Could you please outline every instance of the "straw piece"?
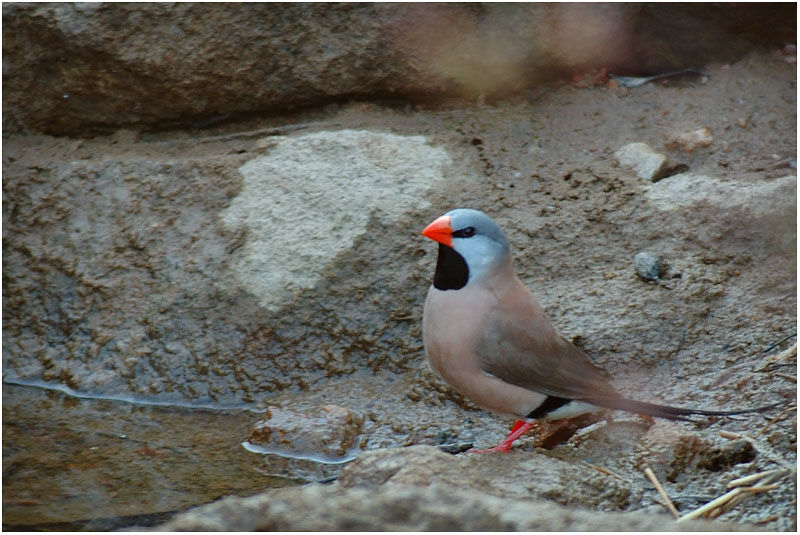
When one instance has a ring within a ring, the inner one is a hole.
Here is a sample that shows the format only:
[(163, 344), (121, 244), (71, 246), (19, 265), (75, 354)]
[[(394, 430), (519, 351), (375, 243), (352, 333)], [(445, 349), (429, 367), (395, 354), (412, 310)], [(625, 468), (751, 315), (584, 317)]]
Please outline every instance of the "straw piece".
[(755, 436), (759, 436), (763, 434), (770, 426), (786, 417), (788, 415), (796, 411), (797, 409), (797, 404), (787, 408), (782, 411), (765, 425)]
[[(706, 515), (710, 518), (714, 518), (728, 511), (755, 493), (777, 489), (781, 485), (769, 485), (774, 481), (788, 473), (789, 469), (775, 469), (754, 474), (737, 479), (728, 483), (728, 488), (737, 487), (695, 510), (688, 513), (677, 519), (677, 522), (693, 519)], [(752, 486), (743, 486), (752, 483)]]
[(607, 475), (613, 476), (623, 481), (628, 481), (627, 479), (604, 467), (584, 462), (584, 464), (598, 471)]
[(708, 513), (728, 502), (736, 496), (745, 491), (742, 487), (738, 487), (702, 506), (697, 509), (686, 514), (677, 519), (677, 522), (682, 522), (684, 521), (698, 518), (704, 514)]
[(679, 512), (665, 491), (652, 470), (648, 465), (644, 469), (645, 474), (654, 486), (665, 502), (666, 506), (677, 520), (681, 517)]
[(773, 485), (755, 486), (746, 488), (745, 491), (753, 493), (764, 492), (775, 489), (781, 486), (777, 484), (771, 484)]
[(728, 488), (738, 487), (750, 484), (768, 476), (778, 475), (782, 475), (788, 472), (788, 469), (774, 469), (746, 476), (730, 481), (727, 485)]

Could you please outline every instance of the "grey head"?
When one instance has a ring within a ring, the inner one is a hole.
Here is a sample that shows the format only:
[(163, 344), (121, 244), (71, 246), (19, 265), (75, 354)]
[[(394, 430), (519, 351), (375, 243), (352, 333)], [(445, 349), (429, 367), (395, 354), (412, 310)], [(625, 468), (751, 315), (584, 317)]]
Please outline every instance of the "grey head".
[[(493, 219), (479, 210), (460, 208), (448, 212), (445, 215), (450, 217), (450, 225), (452, 229), (452, 243), (451, 247), (463, 260), (466, 265), (468, 273), (466, 284), (477, 283), (493, 273), (497, 269), (510, 261), (510, 247), (508, 241), (503, 232)], [(440, 258), (443, 253), (440, 247)], [(450, 254), (446, 250), (444, 254)]]

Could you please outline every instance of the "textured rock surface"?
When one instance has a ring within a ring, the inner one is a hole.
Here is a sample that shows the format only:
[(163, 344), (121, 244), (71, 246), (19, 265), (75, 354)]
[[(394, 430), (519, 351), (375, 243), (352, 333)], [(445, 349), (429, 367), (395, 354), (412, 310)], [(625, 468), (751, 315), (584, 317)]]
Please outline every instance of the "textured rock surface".
[(558, 503), (606, 511), (621, 511), (629, 507), (630, 488), (624, 482), (587, 464), (564, 461), (555, 457), (518, 451), (508, 455), (460, 455), (456, 457), (441, 452), (433, 448), (420, 446), (399, 450), (389, 449), (366, 452), (343, 470), (338, 481), (342, 487), (364, 487), (377, 489), (386, 484), (398, 484), (424, 487), (438, 483), (504, 498), (525, 499), (547, 499)]
[[(723, 179), (689, 173), (684, 173), (670, 177), (647, 189), (648, 200), (656, 207), (667, 210), (681, 209), (691, 211), (694, 203), (711, 205), (719, 210), (737, 210), (737, 216), (754, 218), (765, 217), (777, 210), (782, 216), (791, 209), (793, 188), (796, 183), (796, 175), (788, 174), (775, 180), (760, 181)], [(724, 226), (721, 221), (718, 226)]]
[(305, 414), (277, 407), (268, 407), (263, 419), (253, 424), (246, 448), (262, 453), (271, 453), (301, 459), (308, 459), (331, 463), (340, 462), (351, 459), (354, 454), (360, 450), (359, 437), (362, 432), (362, 421), (345, 408), (333, 405), (324, 405), (311, 414)]
[(719, 9), (713, 6), (670, 7), (625, 5), (467, 4), (139, 4), (83, 3), (40, 4), (8, 3), (3, 5), (3, 129), (64, 134), (82, 134), (138, 124), (156, 130), (172, 125), (203, 127), (224, 120), (261, 113), (284, 113), (289, 109), (355, 97), (421, 99), (519, 93), (561, 73), (603, 67), (630, 72), (655, 72), (739, 59), (758, 41), (781, 47), (794, 37), (793, 7)]
[[(358, 365), (358, 357), (346, 358), (348, 353), (374, 354), (383, 343), (390, 344), (395, 362), (403, 360), (387, 318), (411, 309), (393, 288), (404, 276), (387, 281), (392, 270), (367, 270), (368, 262), (359, 250), (370, 249), (382, 262), (394, 256), (398, 264), (419, 246), (384, 251), (374, 236), (412, 236), (410, 217), (427, 207), (426, 196), (441, 180), (450, 161), (445, 150), (429, 145), (423, 137), (346, 130), (251, 142), (232, 156), (189, 155), (159, 163), (144, 155), (63, 161), (24, 171), (6, 184), (12, 210), (5, 210), (8, 251), (6, 265), (5, 311), (18, 310), (6, 323), (4, 357), (36, 355), (36, 361), (17, 361), (5, 375), (56, 380), (84, 392), (124, 391), (173, 399), (257, 401), (253, 395), (312, 380), (314, 375), (349, 373)], [(408, 335), (409, 358), (418, 358), (419, 339)], [(36, 311), (50, 310), (61, 319), (55, 322)], [(309, 335), (309, 325), (317, 325), (317, 339)], [(32, 289), (37, 280), (42, 292)]]
[(261, 139), (267, 154), (250, 160), (239, 169), (244, 179), (242, 191), (221, 215), (222, 222), (234, 232), (243, 231), (248, 235), (244, 245), (235, 252), (230, 271), (231, 286), (238, 286), (257, 297), (261, 306), (275, 311), (301, 289), (313, 289), (340, 252), (351, 248), (358, 237), (369, 234), (369, 224), (376, 219), (389, 224), (400, 219), (412, 208), (428, 209), (427, 193), (442, 182), (444, 169), (451, 161), (442, 147), (432, 147), (424, 136), (403, 136), (367, 131), (341, 130), (321, 132), (289, 138)]
[(684, 173), (669, 177), (649, 187), (646, 193), (649, 202), (655, 207), (673, 215), (664, 219), (665, 229), (675, 224), (693, 225), (695, 238), (706, 242), (723, 241), (732, 251), (742, 244), (749, 254), (761, 251), (778, 250), (790, 253), (796, 246), (796, 197), (797, 179), (794, 172), (773, 180), (741, 180), (724, 179), (690, 173)]
[[(514, 496), (503, 496), (502, 489), (507, 483), (497, 478), (488, 468), (498, 460), (496, 456), (453, 457), (423, 446), (400, 451), (370, 452), (348, 467), (341, 477), (347, 479), (329, 486), (316, 485), (293, 489), (274, 491), (249, 498), (231, 498), (182, 514), (160, 528), (164, 531), (278, 531), (289, 530), (312, 531), (383, 531), (388, 529), (406, 531), (707, 531), (745, 529), (745, 527), (699, 521), (677, 524), (666, 513), (606, 513), (580, 508), (566, 508), (519, 490)], [(501, 460), (508, 471), (518, 468), (531, 477), (525, 491), (535, 491), (538, 483), (529, 463), (530, 455), (509, 455)], [(476, 465), (486, 467), (475, 474)], [(543, 466), (554, 459), (543, 458)], [(610, 482), (611, 476), (601, 476)]]
[(632, 143), (624, 146), (617, 150), (614, 154), (621, 165), (631, 167), (637, 175), (641, 178), (655, 182), (660, 178), (667, 160), (665, 155), (655, 151), (645, 143)]

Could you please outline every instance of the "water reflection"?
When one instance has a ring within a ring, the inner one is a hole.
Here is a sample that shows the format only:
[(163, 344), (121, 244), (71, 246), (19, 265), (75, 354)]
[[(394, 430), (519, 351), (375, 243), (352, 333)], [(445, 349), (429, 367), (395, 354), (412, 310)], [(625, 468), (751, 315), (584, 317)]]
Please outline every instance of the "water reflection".
[(247, 409), (218, 409), (146, 405), (117, 400), (77, 398), (58, 391), (32, 387), (3, 384), (3, 530), (26, 529), (100, 530), (160, 524), (178, 511), (231, 494), (245, 496), (267, 489), (325, 479), (337, 473), (343, 465), (326, 465), (310, 461), (249, 452), (241, 446), (258, 415)]

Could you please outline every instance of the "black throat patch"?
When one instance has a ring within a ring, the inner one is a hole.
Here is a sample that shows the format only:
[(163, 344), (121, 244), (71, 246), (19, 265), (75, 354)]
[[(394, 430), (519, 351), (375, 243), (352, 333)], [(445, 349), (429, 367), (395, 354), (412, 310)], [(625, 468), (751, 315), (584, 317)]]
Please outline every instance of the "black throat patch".
[(441, 290), (456, 290), (462, 288), (467, 284), (469, 276), (469, 270), (466, 262), (463, 257), (452, 248), (446, 245), (440, 243), (437, 262), (433, 284), (436, 289)]

